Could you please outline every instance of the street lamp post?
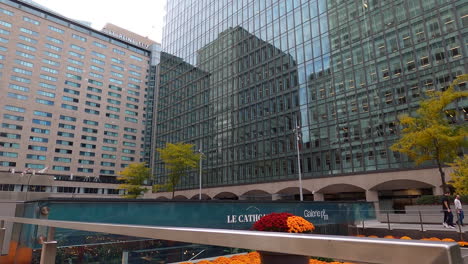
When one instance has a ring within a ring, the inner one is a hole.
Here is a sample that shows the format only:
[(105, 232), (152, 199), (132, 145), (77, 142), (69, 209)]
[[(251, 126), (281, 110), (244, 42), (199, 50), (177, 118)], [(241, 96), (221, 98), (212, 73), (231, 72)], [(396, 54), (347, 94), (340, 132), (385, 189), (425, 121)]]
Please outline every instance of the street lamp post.
[(199, 164), (199, 200), (202, 200), (202, 157), (204, 154), (201, 149), (200, 147), (199, 151), (200, 155)]
[(300, 161), (299, 142), (300, 138), (299, 131), (300, 127), (297, 124), (297, 118), (296, 121), (296, 126), (294, 130), (296, 138), (297, 159), (297, 160), (299, 176), (299, 187), (300, 201), (303, 201), (302, 181), (301, 166)]

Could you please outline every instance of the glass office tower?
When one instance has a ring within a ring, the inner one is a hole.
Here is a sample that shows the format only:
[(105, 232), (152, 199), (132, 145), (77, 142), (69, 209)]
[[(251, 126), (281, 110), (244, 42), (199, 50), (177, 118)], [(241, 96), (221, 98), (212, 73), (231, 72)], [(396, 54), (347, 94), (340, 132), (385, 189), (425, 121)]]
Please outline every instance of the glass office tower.
[[(426, 92), (432, 90), (444, 90), (456, 76), (467, 72), (468, 18), (468, 2), (461, 0), (410, 0), (388, 1), (366, 0), (215, 0), (168, 0), (161, 55), (156, 145), (162, 147), (168, 142), (191, 142), (206, 155), (203, 165), (203, 183), (204, 187), (269, 182), (298, 178), (298, 169), (295, 129), (298, 125), (300, 131), (299, 144), (301, 170), (304, 178), (362, 174), (373, 172), (411, 169), (415, 165), (404, 156), (389, 150), (398, 135), (397, 115), (414, 112)], [(164, 181), (165, 173), (163, 164), (157, 155), (154, 165), (156, 181)], [(180, 188), (193, 188), (198, 186), (198, 172), (193, 172), (192, 176), (184, 178)], [(454, 107), (466, 112), (467, 101), (460, 101)], [(462, 122), (468, 117), (461, 115), (458, 121)]]

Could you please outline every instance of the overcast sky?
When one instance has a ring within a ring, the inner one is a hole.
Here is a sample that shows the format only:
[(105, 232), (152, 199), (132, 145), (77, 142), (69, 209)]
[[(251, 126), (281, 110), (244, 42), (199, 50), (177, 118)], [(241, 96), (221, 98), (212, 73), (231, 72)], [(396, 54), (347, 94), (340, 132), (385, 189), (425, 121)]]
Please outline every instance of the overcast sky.
[(46, 7), (71, 19), (88, 21), (92, 23), (92, 27), (99, 30), (108, 22), (116, 25), (158, 42), (161, 43), (163, 22), (165, 0), (77, 0), (33, 0)]

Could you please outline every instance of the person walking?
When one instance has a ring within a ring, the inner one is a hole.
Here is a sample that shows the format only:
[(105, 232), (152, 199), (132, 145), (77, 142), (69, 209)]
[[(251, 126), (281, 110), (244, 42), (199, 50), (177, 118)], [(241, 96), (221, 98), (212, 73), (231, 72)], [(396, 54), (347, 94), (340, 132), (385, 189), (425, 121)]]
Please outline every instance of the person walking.
[(442, 199), (442, 207), (444, 214), (444, 219), (443, 226), (446, 228), (451, 228), (451, 229), (455, 228), (454, 224), (453, 223), (453, 214), (451, 211), (449, 198), (450, 194), (450, 191), (446, 191)]
[(464, 217), (464, 213), (462, 207), (462, 205), (460, 199), (460, 195), (456, 195), (456, 197), (454, 201), (455, 209), (457, 213), (458, 219), (456, 222), (458, 225), (464, 226), (463, 221)]

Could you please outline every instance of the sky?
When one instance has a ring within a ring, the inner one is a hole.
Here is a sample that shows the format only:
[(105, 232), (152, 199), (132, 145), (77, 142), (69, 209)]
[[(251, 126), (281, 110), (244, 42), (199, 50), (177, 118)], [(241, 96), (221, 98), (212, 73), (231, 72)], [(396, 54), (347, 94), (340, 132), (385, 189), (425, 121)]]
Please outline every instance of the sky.
[(91, 26), (96, 29), (101, 30), (106, 23), (111, 23), (128, 30), (161, 43), (163, 22), (163, 17), (165, 13), (164, 8), (166, 0), (74, 0), (35, 0), (33, 1), (48, 8), (62, 15), (71, 19), (87, 21), (92, 23)]

